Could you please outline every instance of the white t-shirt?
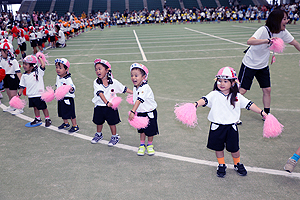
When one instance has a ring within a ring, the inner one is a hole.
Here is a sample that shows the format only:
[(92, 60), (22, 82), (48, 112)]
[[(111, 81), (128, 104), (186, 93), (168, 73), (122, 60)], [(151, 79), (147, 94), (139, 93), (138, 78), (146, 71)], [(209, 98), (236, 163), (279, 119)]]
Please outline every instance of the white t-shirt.
[(94, 87), (94, 96), (92, 100), (92, 101), (95, 105), (95, 107), (98, 106), (106, 106), (106, 105), (98, 94), (99, 92), (103, 93), (106, 99), (106, 100), (111, 101), (116, 95), (116, 93), (125, 93), (127, 89), (127, 87), (125, 86), (117, 80), (112, 78), (113, 83), (108, 85), (106, 88), (103, 84), (99, 84), (98, 85), (97, 80), (99, 78), (95, 79), (93, 83)]
[(0, 68), (1, 66), (4, 70), (5, 69), (6, 74), (15, 74), (20, 72), (20, 69), (18, 61), (16, 59), (10, 60), (11, 65), (12, 64), (11, 66), (8, 62), (8, 60), (2, 58), (0, 64)]
[(237, 95), (237, 100), (235, 103), (235, 108), (230, 102), (230, 96), (227, 100), (228, 95), (224, 95), (222, 92), (214, 90), (205, 96), (203, 97), (207, 99), (207, 107), (211, 108), (211, 109), (208, 116), (208, 120), (215, 123), (220, 124), (232, 124), (237, 122), (240, 118), (240, 109), (242, 108), (246, 108), (246, 107), (251, 101), (249, 100), (239, 93)]
[[(260, 69), (264, 68), (268, 66), (269, 58), (270, 55), (269, 44), (263, 44), (259, 45), (251, 45), (244, 57), (242, 61), (244, 65), (252, 69)], [(270, 38), (267, 30), (265, 26), (262, 26), (251, 36), (257, 39), (266, 39)], [(289, 43), (293, 41), (294, 37), (286, 30), (284, 31), (279, 32), (281, 33), (271, 35), (271, 37), (277, 37), (282, 39), (285, 43)]]
[(24, 73), (21, 78), (19, 85), (24, 88), (26, 87), (26, 95), (30, 98), (36, 97), (40, 97), (41, 95), (44, 91), (44, 80), (43, 82), (44, 70), (46, 70), (38, 66), (38, 71), (37, 76), (38, 74), (38, 81), (36, 78), (36, 72), (31, 72), (30, 74)]
[(61, 44), (65, 44), (65, 37), (64, 33), (60, 30), (58, 34), (58, 35), (60, 38), (59, 37), (57, 42)]
[(140, 104), (136, 111), (139, 112), (149, 112), (154, 110), (157, 106), (157, 104), (154, 98), (154, 95), (151, 88), (150, 87), (147, 83), (145, 83), (143, 84), (137, 88), (135, 86), (133, 89), (133, 101), (134, 103), (138, 100), (142, 102)]
[(75, 96), (75, 85), (74, 85), (72, 80), (71, 78), (71, 74), (67, 74), (67, 75), (61, 78), (59, 77), (61, 76), (57, 76), (56, 81), (56, 88), (58, 88), (62, 86), (63, 85), (69, 85), (73, 88), (73, 92), (72, 93), (68, 92), (65, 96), (66, 97), (70, 97), (74, 98)]

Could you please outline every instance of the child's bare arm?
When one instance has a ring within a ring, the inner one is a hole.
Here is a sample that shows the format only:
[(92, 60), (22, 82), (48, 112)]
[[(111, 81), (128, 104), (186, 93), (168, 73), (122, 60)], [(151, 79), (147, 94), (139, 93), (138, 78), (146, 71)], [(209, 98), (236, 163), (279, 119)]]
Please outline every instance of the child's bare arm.
[(267, 113), (266, 113), (261, 109), (253, 103), (249, 108), (250, 110), (257, 113), (262, 115), (263, 116), (267, 116)]
[(45, 63), (40, 55), (38, 58), (41, 64), (41, 66), (44, 70), (45, 68)]
[(126, 92), (130, 94), (133, 94), (133, 91), (127, 88)]
[(105, 104), (109, 107), (111, 107), (113, 104), (106, 99), (104, 95), (105, 94), (101, 92), (100, 91), (99, 96)]
[(133, 106), (133, 107), (129, 116), (129, 120), (131, 121), (134, 117), (135, 113), (141, 102), (142, 101), (137, 100)]
[(195, 102), (194, 104), (196, 108), (200, 106), (206, 105), (204, 104), (206, 103), (204, 99), (201, 98), (201, 99)]

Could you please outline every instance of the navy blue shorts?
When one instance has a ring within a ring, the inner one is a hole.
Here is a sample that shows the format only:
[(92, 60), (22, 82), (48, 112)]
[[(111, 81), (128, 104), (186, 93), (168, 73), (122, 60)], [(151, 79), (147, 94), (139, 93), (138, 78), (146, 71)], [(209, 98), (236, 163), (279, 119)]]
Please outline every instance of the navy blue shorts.
[(19, 86), (20, 81), (17, 75), (15, 74), (6, 74), (6, 75), (3, 81), (4, 81), (4, 88), (9, 88), (9, 90), (16, 90), (20, 87)]
[(37, 40), (30, 40), (31, 47), (36, 47), (37, 45)]
[(110, 107), (104, 106), (96, 106), (94, 109), (93, 119), (92, 121), (97, 125), (103, 125), (106, 120), (109, 125), (115, 125), (122, 121), (120, 120), (118, 110), (115, 110)]
[(149, 118), (149, 122), (148, 126), (144, 129), (138, 129), (138, 133), (145, 133), (146, 136), (150, 137), (156, 135), (158, 135), (159, 134), (157, 120), (157, 113), (156, 109), (149, 113), (153, 113), (153, 116), (153, 118), (150, 118), (149, 115), (152, 115), (152, 114), (146, 113), (137, 113), (137, 116), (147, 117)]
[(223, 151), (226, 145), (226, 150), (233, 153), (238, 151), (239, 149), (239, 135), (237, 125), (233, 124), (227, 125), (221, 125), (213, 123), (211, 123), (208, 140), (207, 147), (208, 148), (212, 150), (219, 151)]
[(29, 107), (35, 107), (39, 110), (43, 110), (47, 108), (47, 106), (45, 102), (46, 101), (41, 100), (41, 98), (39, 97), (31, 97), (33, 98), (28, 98), (29, 100)]
[(266, 88), (271, 87), (270, 74), (269, 70), (269, 66), (266, 67), (262, 69), (252, 69), (246, 66), (242, 63), (239, 73), (238, 78), (241, 84), (241, 86), (240, 87), (247, 90), (250, 90), (254, 77), (256, 78), (260, 86), (260, 88)]
[(26, 43), (24, 41), (20, 46), (19, 44), (20, 48), (20, 51), (26, 51), (27, 47)]
[(71, 97), (66, 97), (62, 100), (58, 101), (58, 117), (61, 117), (63, 119), (74, 119), (76, 118), (75, 111), (75, 106), (74, 99)]

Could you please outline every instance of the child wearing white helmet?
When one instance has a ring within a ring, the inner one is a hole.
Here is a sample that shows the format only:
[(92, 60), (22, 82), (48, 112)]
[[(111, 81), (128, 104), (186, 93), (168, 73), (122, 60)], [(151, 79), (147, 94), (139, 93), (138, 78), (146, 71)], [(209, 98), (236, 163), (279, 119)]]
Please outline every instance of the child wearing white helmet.
[(69, 72), (70, 64), (68, 60), (64, 58), (57, 58), (59, 59), (55, 59), (55, 63), (57, 76), (56, 81), (56, 88), (58, 88), (64, 85), (70, 85), (71, 87), (70, 91), (67, 93), (63, 99), (58, 101), (58, 116), (62, 118), (63, 119), (63, 123), (57, 128), (60, 129), (68, 129), (70, 126), (68, 119), (70, 119), (72, 123), (72, 126), (70, 130), (69, 128), (69, 133), (73, 133), (78, 131), (79, 130), (79, 126), (78, 126), (76, 121), (75, 106), (74, 97), (75, 99), (75, 86), (71, 78), (71, 74)]
[(226, 168), (224, 156), (224, 148), (231, 153), (234, 163), (234, 168), (240, 176), (246, 176), (247, 172), (243, 164), (240, 163), (239, 139), (238, 130), (236, 123), (240, 117), (241, 108), (245, 108), (261, 114), (263, 116), (268, 116), (263, 110), (259, 108), (251, 101), (246, 98), (238, 92), (238, 81), (236, 75), (236, 71), (230, 67), (222, 67), (216, 76), (216, 80), (214, 85), (214, 89), (210, 93), (203, 97), (194, 104), (196, 108), (200, 106), (211, 108), (208, 117), (208, 119), (211, 123), (208, 140), (207, 147), (208, 148), (215, 151), (219, 165), (217, 171), (217, 176), (223, 178), (226, 174)]
[[(147, 153), (151, 156), (155, 154), (154, 148), (152, 143), (154, 136), (159, 134), (157, 120), (157, 104), (154, 98), (154, 95), (150, 87), (147, 82), (149, 73), (147, 67), (141, 64), (137, 63), (133, 63), (130, 68), (131, 75), (131, 79), (134, 85), (133, 92), (133, 102), (134, 104), (129, 116), (129, 120), (132, 120), (137, 112), (137, 116), (148, 117), (150, 122), (146, 128), (138, 129), (138, 133), (140, 133), (140, 145), (138, 150), (137, 155), (144, 156), (146, 148), (147, 148)], [(146, 135), (148, 138), (147, 147), (145, 146)]]
[[(15, 96), (17, 95), (17, 91), (22, 74), (21, 73), (20, 67), (18, 62), (14, 57), (14, 52), (13, 45), (9, 43), (5, 40), (0, 46), (2, 59), (1, 60), (0, 65), (5, 71), (6, 75), (3, 81), (4, 83), (4, 87), (10, 100)], [(8, 112), (15, 111), (15, 108), (9, 107), (8, 108), (3, 110), (4, 112)]]
[[(29, 124), (32, 126), (39, 125), (42, 121), (40, 115), (40, 110), (42, 110), (44, 114), (45, 118), (45, 127), (49, 127), (52, 124), (49, 114), (45, 101), (41, 100), (41, 95), (44, 91), (44, 83), (43, 79), (45, 68), (45, 64), (41, 56), (37, 57), (32, 55), (27, 55), (23, 60), (23, 67), (25, 71), (21, 78), (20, 84), (20, 89), (18, 93), (19, 96), (21, 96), (23, 92), (23, 91), (26, 87), (26, 94), (28, 97), (29, 103), (29, 107), (33, 107), (34, 109), (35, 119)], [(41, 64), (40, 66), (37, 66), (38, 62), (38, 59)]]
[(111, 70), (111, 66), (109, 62), (105, 60), (101, 59), (95, 59), (94, 64), (95, 70), (97, 77), (94, 81), (93, 86), (94, 84), (94, 97), (92, 101), (95, 105), (94, 110), (93, 121), (97, 126), (97, 131), (94, 137), (91, 142), (93, 144), (98, 143), (103, 137), (102, 131), (103, 125), (106, 120), (109, 125), (112, 133), (111, 139), (108, 144), (108, 146), (112, 146), (116, 145), (119, 141), (120, 136), (116, 132), (116, 126), (120, 121), (118, 110), (112, 108), (113, 104), (111, 103), (112, 99), (116, 96), (116, 93), (128, 93), (132, 94), (133, 92), (117, 80), (112, 77)]

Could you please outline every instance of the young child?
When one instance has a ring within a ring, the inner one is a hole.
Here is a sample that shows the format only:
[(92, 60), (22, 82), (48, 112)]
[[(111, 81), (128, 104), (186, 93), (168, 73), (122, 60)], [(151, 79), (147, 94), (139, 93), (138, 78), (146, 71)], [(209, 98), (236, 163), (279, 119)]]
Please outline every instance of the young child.
[(294, 153), (292, 157), (289, 158), (285, 166), (284, 165), (284, 170), (286, 170), (286, 171), (291, 173), (294, 169), (297, 164), (298, 161), (300, 157), (300, 146), (295, 153)]
[(245, 108), (261, 114), (263, 116), (268, 116), (265, 112), (259, 108), (251, 101), (247, 99), (238, 92), (238, 81), (236, 75), (236, 71), (230, 67), (222, 67), (216, 76), (216, 79), (213, 91), (203, 97), (195, 103), (196, 108), (200, 106), (207, 106), (211, 108), (207, 119), (212, 122), (211, 123), (208, 140), (207, 147), (208, 148), (215, 151), (219, 165), (217, 171), (217, 176), (223, 178), (226, 174), (226, 168), (224, 157), (224, 148), (231, 153), (234, 163), (234, 168), (240, 176), (246, 176), (247, 172), (243, 164), (240, 163), (239, 141), (238, 130), (236, 123), (240, 117), (240, 108)]
[(34, 55), (38, 52), (37, 47), (38, 46), (37, 41), (37, 35), (35, 31), (35, 28), (32, 26), (30, 26), (29, 29), (30, 33), (29, 35), (31, 47), (33, 48), (33, 53)]
[[(1, 60), (0, 65), (5, 71), (6, 75), (3, 81), (4, 83), (4, 87), (10, 100), (15, 96), (16, 96), (18, 91), (17, 91), (22, 74), (21, 73), (20, 67), (18, 62), (14, 57), (14, 52), (12, 43), (4, 42), (0, 45), (2, 59)], [(5, 112), (9, 112), (14, 111), (12, 114), (16, 115), (21, 113), (24, 111), (21, 109), (16, 109), (9, 106), (8, 108), (3, 110)]]
[[(21, 78), (19, 86), (20, 86), (20, 89), (17, 96), (21, 96), (26, 86), (26, 95), (28, 96), (29, 102), (29, 107), (33, 107), (34, 109), (35, 119), (29, 124), (34, 125), (35, 125), (41, 122), (40, 111), (41, 110), (43, 111), (45, 118), (45, 127), (49, 127), (52, 123), (50, 118), (49, 117), (49, 112), (46, 105), (45, 101), (41, 100), (41, 94), (44, 90), (44, 83), (43, 79), (45, 68), (45, 64), (41, 57), (37, 58), (36, 57), (32, 55), (27, 55), (23, 60), (23, 67), (25, 71)], [(37, 66), (38, 60), (36, 59), (39, 59), (41, 66), (39, 67)]]
[(107, 146), (112, 146), (116, 145), (119, 141), (120, 136), (116, 132), (116, 126), (120, 121), (118, 110), (115, 110), (111, 108), (113, 104), (110, 101), (115, 97), (116, 93), (128, 93), (132, 94), (133, 92), (125, 86), (121, 84), (118, 80), (112, 78), (111, 70), (111, 66), (109, 62), (105, 60), (101, 59), (96, 59), (94, 62), (95, 71), (98, 78), (94, 80), (94, 97), (92, 101), (95, 105), (94, 110), (93, 121), (97, 126), (97, 131), (94, 137), (91, 142), (93, 144), (98, 143), (103, 137), (102, 130), (104, 122), (107, 121), (111, 130), (112, 135), (110, 140)]
[(67, 93), (63, 99), (58, 101), (58, 116), (62, 118), (63, 119), (63, 123), (57, 128), (60, 129), (68, 129), (70, 126), (68, 119), (71, 119), (72, 125), (71, 129), (69, 129), (69, 133), (73, 133), (78, 131), (79, 130), (79, 126), (77, 125), (75, 111), (75, 104), (74, 100), (75, 96), (75, 86), (71, 78), (71, 74), (69, 72), (70, 64), (68, 60), (64, 58), (60, 58), (62, 59), (56, 59), (55, 62), (57, 76), (56, 81), (56, 88), (58, 88), (64, 85), (69, 85), (72, 87), (68, 93)]
[(145, 144), (146, 136), (148, 137), (147, 150), (148, 155), (153, 156), (155, 152), (152, 144), (154, 136), (159, 134), (157, 120), (157, 110), (156, 112), (157, 104), (154, 99), (154, 95), (150, 87), (147, 82), (148, 77), (149, 73), (147, 67), (141, 64), (137, 63), (133, 63), (130, 68), (131, 75), (131, 79), (134, 85), (133, 92), (133, 99), (134, 105), (129, 116), (129, 120), (133, 120), (135, 114), (137, 111), (137, 116), (147, 117), (149, 118), (149, 122), (148, 126), (144, 129), (138, 129), (138, 133), (140, 133), (140, 145), (138, 150), (137, 155), (142, 156), (145, 154)]

